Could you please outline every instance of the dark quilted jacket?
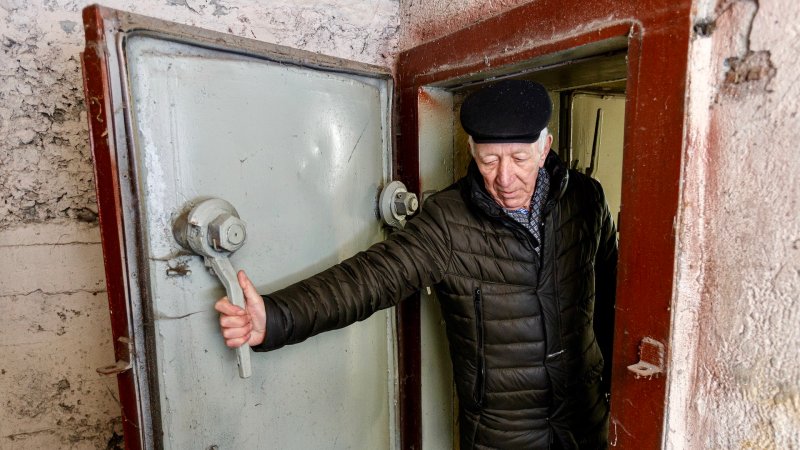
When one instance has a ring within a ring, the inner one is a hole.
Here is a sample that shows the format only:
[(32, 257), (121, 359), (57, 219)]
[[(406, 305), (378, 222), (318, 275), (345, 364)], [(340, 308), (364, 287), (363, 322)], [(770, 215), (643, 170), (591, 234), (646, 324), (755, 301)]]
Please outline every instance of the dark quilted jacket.
[(460, 408), (459, 420), (461, 448), (594, 449), (607, 447), (608, 409), (604, 394), (608, 391), (609, 368), (604, 369), (604, 356), (610, 358), (613, 326), (613, 301), (616, 273), (616, 233), (599, 183), (577, 172), (568, 170), (552, 151), (544, 165), (551, 175), (551, 191), (545, 207), (542, 257), (535, 256), (533, 237), (525, 228), (506, 216), (485, 190), (482, 179), (473, 162), (466, 177), (426, 201), (421, 213), (390, 238), (317, 275), (265, 297), (268, 315), (267, 340), (254, 350), (269, 350), (300, 342), (313, 335), (366, 319), (375, 311), (392, 306), (426, 285), (435, 287), (445, 320)]

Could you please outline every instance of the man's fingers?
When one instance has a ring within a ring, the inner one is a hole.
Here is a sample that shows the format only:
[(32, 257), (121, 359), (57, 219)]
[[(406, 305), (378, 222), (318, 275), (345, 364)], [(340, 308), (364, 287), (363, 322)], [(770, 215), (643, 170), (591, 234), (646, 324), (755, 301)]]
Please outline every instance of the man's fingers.
[(229, 301), (227, 297), (223, 297), (215, 303), (215, 310), (222, 314), (230, 316), (235, 316), (244, 315), (245, 311), (241, 307), (234, 305)]
[[(219, 321), (223, 338), (227, 346), (231, 348), (238, 348), (253, 339), (254, 319), (263, 322), (263, 301), (244, 271), (238, 271), (237, 280), (245, 296), (247, 306), (247, 310), (232, 304), (227, 297), (223, 297), (215, 303), (214, 309), (221, 314)], [(251, 311), (255, 311), (258, 316), (253, 316)], [(260, 338), (253, 343), (255, 344), (264, 338)]]
[(222, 333), (223, 337), (227, 339), (233, 339), (238, 338), (249, 335), (252, 330), (252, 326), (248, 324), (248, 325), (244, 327), (234, 328), (223, 328)]
[(243, 291), (248, 303), (251, 299), (256, 298), (260, 299), (260, 296), (257, 292), (255, 287), (249, 278), (246, 274), (244, 270), (240, 270), (237, 275), (239, 284)]
[(250, 340), (250, 336), (249, 334), (247, 335), (242, 337), (231, 339), (226, 339), (226, 345), (231, 348), (238, 348), (249, 341)]
[(236, 316), (226, 315), (222, 314), (224, 315), (220, 315), (220, 326), (223, 328), (240, 328), (250, 324), (250, 315)]

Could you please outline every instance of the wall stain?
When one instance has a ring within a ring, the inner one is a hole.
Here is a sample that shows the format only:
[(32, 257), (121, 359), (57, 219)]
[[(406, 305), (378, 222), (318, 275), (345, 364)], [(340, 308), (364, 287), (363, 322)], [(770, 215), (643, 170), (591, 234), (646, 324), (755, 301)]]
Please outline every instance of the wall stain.
[[(700, 4), (714, 9), (713, 17), (700, 22), (711, 26), (705, 29), (695, 22), (695, 34), (710, 33), (711, 42), (697, 42), (700, 56), (689, 82), (708, 89), (698, 91), (710, 100), (710, 110), (698, 109), (697, 123), (708, 127), (706, 143), (689, 145), (687, 153), (701, 160), (702, 170), (692, 169), (685, 175), (695, 183), (703, 175), (702, 188), (690, 193), (697, 196), (688, 207), (701, 209), (702, 241), (689, 251), (696, 252), (698, 268), (688, 272), (700, 272), (697, 318), (698, 329), (695, 371), (688, 387), (686, 422), (689, 427), (685, 436), (674, 434), (675, 448), (706, 448), (757, 449), (790, 448), (798, 441), (799, 403), (796, 385), (798, 370), (797, 294), (800, 283), (800, 272), (793, 246), (797, 238), (796, 201), (800, 192), (790, 180), (797, 171), (797, 160), (790, 151), (799, 134), (791, 118), (797, 102), (797, 85), (787, 71), (795, 71), (796, 62), (782, 47), (796, 44), (783, 24), (795, 24), (800, 13), (793, 1), (709, 0)], [(690, 282), (678, 287), (688, 297)], [(755, 150), (768, 144), (769, 154)]]
[(743, 57), (729, 57), (725, 62), (727, 69), (725, 73), (722, 91), (726, 96), (736, 96), (745, 93), (750, 93), (754, 91), (771, 92), (769, 87), (772, 80), (775, 77), (777, 70), (771, 59), (771, 55), (770, 51), (750, 51)]
[(716, 26), (716, 22), (714, 20), (705, 18), (707, 19), (701, 19), (695, 22), (693, 26), (693, 32), (696, 37), (710, 37), (713, 33)]
[(723, 60), (723, 81), (719, 92), (722, 97), (735, 99), (747, 95), (771, 92), (770, 85), (777, 72), (777, 68), (772, 61), (771, 52), (767, 50), (753, 51), (751, 44), (751, 37), (753, 29), (753, 24), (758, 14), (760, 7), (758, 0), (727, 0), (721, 1), (716, 10), (716, 16), (729, 15), (740, 20), (736, 27), (738, 36), (733, 43), (738, 53)]
[(107, 445), (116, 441), (121, 434), (121, 417), (112, 415), (107, 418), (92, 412), (93, 405), (85, 405), (83, 400), (92, 397), (92, 387), (95, 382), (80, 375), (71, 380), (64, 376), (51, 383), (46, 382), (53, 375), (45, 371), (31, 371), (12, 375), (12, 381), (19, 390), (8, 396), (4, 404), (5, 410), (11, 413), (14, 420), (29, 424), (39, 422), (51, 425), (31, 430), (28, 424), (21, 431), (0, 437), (0, 448), (5, 447), (4, 442), (25, 442), (30, 439), (34, 442), (41, 442), (41, 435), (51, 435), (50, 441), (63, 443), (58, 448), (68, 448), (78, 444), (98, 448), (120, 448)]

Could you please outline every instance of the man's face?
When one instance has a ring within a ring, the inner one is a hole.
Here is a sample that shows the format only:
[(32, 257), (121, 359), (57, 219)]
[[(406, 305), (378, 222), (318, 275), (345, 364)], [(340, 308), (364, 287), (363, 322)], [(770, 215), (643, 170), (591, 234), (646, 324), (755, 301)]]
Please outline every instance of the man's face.
[(486, 188), (491, 196), (504, 208), (509, 209), (528, 208), (535, 188), (539, 168), (543, 166), (552, 141), (552, 136), (547, 135), (544, 149), (540, 149), (539, 142), (531, 143), (501, 143), (473, 144), (474, 158), (483, 177)]

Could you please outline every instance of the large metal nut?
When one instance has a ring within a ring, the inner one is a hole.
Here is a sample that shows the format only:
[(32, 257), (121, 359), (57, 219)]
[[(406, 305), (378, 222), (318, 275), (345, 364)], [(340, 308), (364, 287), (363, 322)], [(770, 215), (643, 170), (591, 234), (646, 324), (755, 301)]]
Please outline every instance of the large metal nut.
[(418, 200), (415, 194), (408, 192), (400, 192), (395, 195), (394, 206), (395, 210), (399, 215), (404, 216), (408, 216), (413, 214), (417, 211), (418, 207)]
[(209, 243), (214, 249), (219, 251), (224, 250), (231, 252), (238, 250), (244, 243), (246, 236), (246, 228), (244, 222), (237, 217), (229, 214), (221, 214), (210, 223), (208, 227), (208, 235)]

